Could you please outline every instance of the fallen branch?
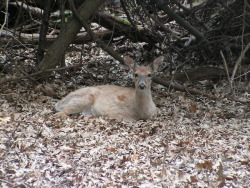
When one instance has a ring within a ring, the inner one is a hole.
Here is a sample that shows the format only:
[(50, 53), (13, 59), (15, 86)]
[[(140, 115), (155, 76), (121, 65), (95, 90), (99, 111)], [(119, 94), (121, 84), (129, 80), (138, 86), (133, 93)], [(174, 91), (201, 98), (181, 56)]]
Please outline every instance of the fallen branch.
[(217, 99), (219, 98), (211, 94), (207, 94), (209, 93), (207, 91), (203, 91), (189, 88), (182, 86), (178, 84), (173, 84), (163, 80), (162, 78), (155, 78), (157, 77), (153, 78), (153, 80), (155, 83), (163, 85), (163, 86), (172, 88), (182, 91), (190, 93), (190, 94), (201, 95), (205, 96), (212, 99)]
[[(7, 30), (3, 31), (2, 35), (6, 37), (0, 37), (0, 43), (3, 44), (8, 44), (11, 40), (13, 43), (14, 44), (30, 44), (30, 43), (34, 44), (38, 44), (39, 42), (39, 34), (31, 34), (21, 33), (20, 36), (13, 36), (13, 34), (9, 31), (5, 31)], [(76, 36), (76, 38), (71, 42), (74, 44), (79, 44), (86, 43), (92, 41), (88, 34), (84, 33), (81, 33)], [(114, 35), (112, 31), (106, 30), (104, 31), (102, 31), (94, 32), (96, 37), (99, 38), (110, 40), (110, 38), (115, 37), (117, 37), (117, 35)], [(53, 43), (58, 36), (59, 35), (46, 35), (47, 45), (49, 45)]]
[(81, 64), (75, 64), (75, 65), (64, 67), (57, 68), (53, 69), (48, 69), (43, 71), (39, 71), (28, 75), (26, 75), (22, 77), (18, 77), (6, 79), (4, 78), (0, 80), (0, 85), (4, 84), (8, 82), (18, 81), (21, 80), (32, 77), (45, 73), (54, 71), (58, 71), (70, 69), (75, 68), (83, 65)]
[(21, 7), (25, 10), (29, 12), (33, 15), (38, 16), (36, 17), (41, 17), (43, 13), (43, 10), (39, 8), (28, 5), (25, 3), (18, 1), (14, 2), (9, 2), (9, 4), (17, 7)]
[[(220, 98), (208, 93), (209, 92), (195, 89), (188, 88), (175, 83), (175, 84), (169, 82), (164, 80), (165, 79), (155, 77), (154, 79), (153, 77), (153, 81), (158, 84), (162, 85), (166, 87), (172, 88), (180, 91), (187, 92), (191, 94), (198, 95), (202, 95), (208, 98), (215, 100), (222, 99)], [(227, 99), (238, 102), (245, 104), (250, 104), (250, 101), (246, 101), (234, 98), (233, 98), (230, 96), (226, 96)]]
[[(222, 68), (216, 67), (200, 67), (196, 69), (189, 69), (182, 72), (176, 72), (174, 75), (170, 76), (164, 78), (165, 81), (169, 81), (173, 78), (179, 82), (192, 81), (208, 80), (219, 79), (226, 77), (227, 75), (226, 71)], [(250, 66), (248, 65), (243, 65), (245, 66), (241, 66), (239, 71), (242, 72), (240, 73), (242, 74), (237, 77), (235, 77), (235, 79), (245, 76), (250, 78), (250, 76), (249, 71), (250, 73)], [(232, 74), (233, 69), (229, 67), (228, 72), (229, 76), (233, 75)], [(248, 74), (249, 74), (249, 76), (247, 76)]]

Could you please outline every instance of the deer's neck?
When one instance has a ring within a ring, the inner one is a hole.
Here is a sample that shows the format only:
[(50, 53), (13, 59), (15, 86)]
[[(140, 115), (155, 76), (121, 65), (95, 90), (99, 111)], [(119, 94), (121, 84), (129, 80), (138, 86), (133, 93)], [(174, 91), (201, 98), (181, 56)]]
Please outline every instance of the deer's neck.
[(151, 91), (150, 89), (147, 89), (143, 90), (136, 90), (135, 93), (135, 109), (137, 117), (135, 118), (140, 119), (146, 119), (151, 117), (155, 115), (156, 115), (156, 107), (154, 103), (152, 98)]

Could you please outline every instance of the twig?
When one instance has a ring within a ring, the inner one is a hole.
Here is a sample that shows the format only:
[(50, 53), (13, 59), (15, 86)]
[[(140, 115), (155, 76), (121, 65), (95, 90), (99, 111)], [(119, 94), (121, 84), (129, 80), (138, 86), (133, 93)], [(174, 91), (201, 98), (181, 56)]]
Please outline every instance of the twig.
[(105, 51), (114, 58), (124, 64), (123, 58), (121, 58), (121, 56), (110, 47), (104, 43), (101, 39), (97, 38), (96, 36), (85, 21), (81, 18), (76, 9), (74, 5), (74, 2), (72, 1), (70, 1), (71, 5), (71, 9), (73, 13), (73, 14), (79, 22), (85, 29), (89, 35), (93, 40), (94, 41)]
[[(246, 18), (246, 12), (247, 0), (244, 0), (244, 4), (243, 17), (242, 22), (243, 20), (242, 27), (242, 34), (243, 36), (244, 35), (246, 26), (246, 20), (245, 22)], [(242, 46), (242, 50), (243, 50), (244, 42), (244, 37), (242, 36), (241, 39)]]
[(27, 11), (29, 12), (30, 11), (33, 15), (40, 16), (43, 14), (43, 10), (37, 7), (35, 7), (28, 5), (25, 3), (22, 2), (24, 1), (18, 1), (14, 2), (9, 2), (9, 4), (20, 7), (21, 6)]
[(246, 75), (250, 73), (250, 71), (248, 71), (244, 73), (234, 78), (236, 79)]
[[(207, 25), (196, 16), (195, 13), (197, 10), (195, 11), (192, 6), (192, 9), (187, 8), (187, 7), (182, 4), (177, 0), (172, 0), (176, 5), (184, 11), (185, 15), (189, 16), (191, 15), (195, 20), (197, 22), (203, 25), (206, 30), (209, 31), (210, 29)], [(205, 2), (202, 2), (198, 5), (201, 5)], [(192, 2), (191, 0), (190, 2)]]
[(184, 28), (197, 38), (198, 42), (202, 42), (203, 41), (207, 42), (207, 41), (204, 35), (198, 30), (189, 23), (182, 18), (172, 10), (171, 9), (168, 5), (161, 0), (157, 0), (159, 1), (156, 1), (156, 6), (160, 9), (164, 11), (169, 17), (173, 19)]
[(233, 96), (233, 98), (235, 94), (234, 91), (232, 81), (230, 78), (230, 77), (227, 64), (226, 60), (222, 51), (220, 49), (220, 53), (222, 57), (224, 66), (226, 73), (228, 79), (231, 92), (231, 93)]
[(128, 20), (131, 24), (133, 26), (134, 30), (137, 30), (138, 29), (136, 25), (137, 24), (134, 24), (133, 20), (132, 20), (128, 11), (126, 8), (126, 6), (124, 0), (121, 0), (120, 2), (123, 9), (126, 15)]
[(166, 81), (165, 81), (161, 78), (155, 78), (157, 77), (153, 78), (153, 81), (156, 83), (160, 84), (164, 86), (169, 87), (182, 91), (187, 92), (191, 94), (196, 94), (205, 96), (212, 99), (217, 99), (219, 98), (211, 94), (208, 94), (207, 92), (199, 90), (188, 88), (175, 83), (176, 84), (172, 84)]
[[(167, 81), (163, 80), (165, 79), (154, 77), (153, 80), (155, 83), (160, 84), (166, 87), (170, 87), (180, 91), (187, 92), (191, 94), (200, 95), (202, 95), (206, 97), (214, 100), (218, 100), (218, 99), (220, 100), (221, 98), (215, 96), (205, 91), (199, 90), (194, 89), (185, 87), (175, 83), (174, 85), (172, 82), (172, 84)], [(233, 98), (229, 96), (226, 96), (227, 99), (234, 101), (240, 102), (245, 104), (249, 104), (250, 102), (250, 101), (245, 101)]]
[(235, 65), (234, 68), (231, 78), (231, 81), (233, 85), (235, 75), (237, 71), (238, 67), (243, 59), (244, 59), (246, 53), (250, 47), (250, 42), (249, 42), (241, 54), (237, 60)]
[(163, 143), (164, 147), (164, 151), (163, 160), (162, 164), (163, 162), (162, 171), (165, 167), (166, 163), (166, 157), (168, 156), (166, 156), (169, 151), (169, 149), (168, 142), (169, 142), (167, 138), (167, 141)]
[(169, 42), (170, 40), (168, 36), (170, 32), (175, 39), (180, 39), (176, 34), (175, 32), (168, 28), (163, 24), (154, 16), (148, 13), (148, 11), (147, 11), (145, 6), (143, 2), (139, 3), (142, 7), (144, 11), (145, 14), (149, 17), (157, 24), (161, 27), (168, 38)]
[(5, 13), (4, 11), (5, 17), (4, 18), (4, 22), (1, 27), (0, 30), (0, 36), (1, 36), (3, 29), (7, 22), (8, 14), (8, 10), (9, 0), (6, 0), (6, 9), (5, 7), (6, 11)]
[(0, 182), (3, 182), (8, 184), (12, 186), (14, 186), (14, 184), (10, 182), (3, 179), (0, 179)]

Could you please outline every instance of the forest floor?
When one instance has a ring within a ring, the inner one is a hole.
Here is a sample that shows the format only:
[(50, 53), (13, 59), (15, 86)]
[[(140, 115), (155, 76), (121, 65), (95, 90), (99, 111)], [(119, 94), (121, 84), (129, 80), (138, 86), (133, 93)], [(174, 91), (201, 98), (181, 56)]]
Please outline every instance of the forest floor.
[[(157, 187), (250, 187), (250, 105), (223, 98), (219, 100), (213, 100), (200, 96), (192, 95), (153, 84), (152, 88), (154, 99), (160, 111), (159, 116), (151, 120), (139, 121), (135, 123), (123, 122), (101, 117), (85, 117), (81, 115), (73, 115), (66, 119), (54, 118), (54, 106), (57, 101), (71, 91), (85, 85), (96, 85), (109, 83), (119, 85), (128, 85), (130, 79), (117, 63), (113, 64), (107, 60), (106, 63), (92, 64), (91, 70), (96, 69), (96, 72), (91, 72), (91, 76), (83, 71), (72, 76), (59, 77), (42, 84), (29, 80), (24, 80), (17, 82), (10, 82), (0, 86), (0, 94), (0, 187), (146, 187), (150, 188)], [(221, 92), (226, 92), (225, 83), (217, 86)]]

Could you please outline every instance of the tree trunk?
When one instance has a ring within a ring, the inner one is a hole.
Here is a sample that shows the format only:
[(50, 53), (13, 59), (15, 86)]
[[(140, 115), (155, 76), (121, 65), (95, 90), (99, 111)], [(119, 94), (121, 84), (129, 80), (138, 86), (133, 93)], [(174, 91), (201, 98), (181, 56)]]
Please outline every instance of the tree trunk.
[[(55, 68), (59, 63), (61, 59), (67, 48), (75, 38), (82, 26), (77, 19), (73, 17), (66, 25), (65, 30), (61, 33), (60, 34), (53, 44), (51, 45), (43, 59), (39, 64), (38, 67), (37, 65), (38, 70), (43, 70)], [(98, 7), (102, 4), (103, 0), (86, 0), (79, 8), (78, 10), (79, 14), (84, 21), (87, 21), (96, 11)]]
[(45, 49), (46, 43), (46, 35), (48, 30), (49, 24), (49, 19), (51, 10), (51, 0), (48, 0), (44, 2), (44, 11), (42, 20), (42, 24), (40, 30), (39, 42), (37, 54), (37, 64), (39, 64), (42, 60), (44, 56)]

